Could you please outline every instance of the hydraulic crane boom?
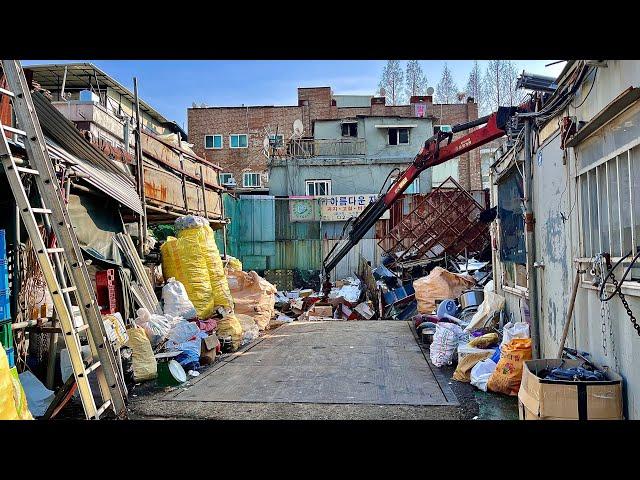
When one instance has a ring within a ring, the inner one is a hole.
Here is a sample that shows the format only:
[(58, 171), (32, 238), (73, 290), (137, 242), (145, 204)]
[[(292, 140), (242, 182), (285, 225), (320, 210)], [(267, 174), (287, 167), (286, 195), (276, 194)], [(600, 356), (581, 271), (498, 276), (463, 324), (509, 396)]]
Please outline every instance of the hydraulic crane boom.
[[(331, 250), (323, 262), (323, 288), (326, 294), (330, 289), (329, 274), (346, 254), (352, 249), (383, 214), (397, 201), (399, 197), (420, 174), (425, 169), (438, 165), (483, 145), (504, 135), (507, 124), (516, 112), (529, 110), (521, 107), (499, 107), (497, 112), (470, 122), (453, 126), (450, 131), (440, 131), (427, 140), (421, 150), (416, 156), (411, 164), (388, 190), (386, 194), (370, 205), (355, 219), (347, 236)], [(464, 136), (452, 141), (453, 134), (484, 124), (484, 126)], [(446, 139), (448, 143), (443, 146), (439, 145)]]

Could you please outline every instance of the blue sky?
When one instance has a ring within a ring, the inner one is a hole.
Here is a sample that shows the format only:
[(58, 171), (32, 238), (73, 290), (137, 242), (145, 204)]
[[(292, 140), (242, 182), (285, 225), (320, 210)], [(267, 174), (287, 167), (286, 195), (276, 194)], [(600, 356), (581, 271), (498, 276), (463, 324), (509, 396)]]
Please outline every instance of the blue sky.
[[(376, 90), (385, 61), (363, 60), (296, 60), (280, 61), (262, 60), (218, 61), (200, 60), (192, 61), (170, 60), (117, 61), (113, 60), (23, 60), (23, 65), (81, 62), (91, 62), (113, 77), (125, 86), (133, 90), (133, 77), (137, 75), (140, 97), (169, 119), (187, 129), (187, 109), (194, 102), (211, 106), (262, 105), (297, 105), (297, 87), (331, 86), (335, 94), (373, 94)], [(562, 69), (565, 63), (544, 67), (552, 60), (516, 60), (516, 65), (519, 72), (523, 71), (556, 77)], [(460, 89), (464, 89), (473, 60), (453, 60), (446, 61)], [(439, 79), (445, 60), (426, 60), (421, 63), (430, 85), (435, 87)], [(480, 64), (483, 69), (487, 62), (481, 60)]]

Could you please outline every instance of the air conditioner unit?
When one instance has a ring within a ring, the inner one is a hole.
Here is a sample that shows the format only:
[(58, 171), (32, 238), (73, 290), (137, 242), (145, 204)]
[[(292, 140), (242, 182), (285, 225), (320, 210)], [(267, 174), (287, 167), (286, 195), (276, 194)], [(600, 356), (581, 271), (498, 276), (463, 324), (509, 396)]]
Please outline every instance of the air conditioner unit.
[(98, 95), (93, 92), (89, 90), (82, 90), (79, 94), (79, 100), (83, 102), (92, 102), (99, 103), (100, 99), (99, 95)]
[(236, 180), (232, 177), (228, 180), (222, 184), (225, 186), (233, 187), (237, 186)]

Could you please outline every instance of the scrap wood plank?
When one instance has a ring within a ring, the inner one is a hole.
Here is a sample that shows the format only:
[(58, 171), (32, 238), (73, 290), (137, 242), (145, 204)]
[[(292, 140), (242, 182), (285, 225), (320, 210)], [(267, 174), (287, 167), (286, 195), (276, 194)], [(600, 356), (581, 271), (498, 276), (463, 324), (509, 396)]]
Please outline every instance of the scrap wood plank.
[(137, 280), (139, 289), (135, 287), (132, 281), (131, 289), (135, 296), (137, 296), (136, 300), (140, 302), (146, 302), (141, 304), (151, 312), (154, 313), (162, 314), (162, 309), (151, 284), (144, 267), (131, 238), (128, 234), (118, 233), (115, 236), (116, 243), (124, 255)]

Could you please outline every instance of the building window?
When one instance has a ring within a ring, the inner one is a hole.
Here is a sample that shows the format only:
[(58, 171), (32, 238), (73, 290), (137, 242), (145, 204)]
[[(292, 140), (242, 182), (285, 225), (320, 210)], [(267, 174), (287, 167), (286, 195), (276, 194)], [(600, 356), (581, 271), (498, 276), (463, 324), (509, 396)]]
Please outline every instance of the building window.
[(579, 175), (580, 229), (582, 254), (586, 257), (593, 257), (598, 253), (609, 252), (613, 258), (624, 256), (631, 251), (636, 252), (640, 241), (640, 146), (635, 146), (591, 168)]
[(262, 185), (261, 173), (251, 172), (245, 172), (243, 175), (243, 186), (249, 188), (261, 187)]
[(247, 148), (248, 146), (248, 138), (247, 134), (231, 134), (230, 137), (230, 148)]
[(357, 131), (357, 123), (355, 122), (351, 122), (349, 123), (343, 123), (341, 124), (341, 128), (342, 136), (345, 137), (356, 137), (358, 136)]
[(233, 174), (231, 173), (220, 173), (219, 176), (219, 181), (221, 185), (225, 185), (234, 184), (233, 178)]
[(496, 149), (480, 149), (481, 161), (481, 166), (482, 186), (483, 190), (491, 187), (490, 182), (490, 168), (495, 150)]
[(222, 135), (205, 135), (205, 149), (220, 149), (223, 147), (222, 142)]
[[(499, 221), (500, 238), (500, 260), (503, 262), (509, 262), (521, 265), (526, 265), (525, 233), (524, 226), (523, 206), (522, 199), (524, 195), (522, 178), (517, 170), (514, 168), (508, 175), (498, 186), (498, 194), (497, 217)], [(514, 269), (514, 279), (516, 272)]]
[[(403, 193), (404, 194), (418, 194), (420, 193), (419, 186), (419, 178), (416, 178), (407, 188)], [(390, 184), (391, 185), (392, 185), (397, 181), (397, 177), (392, 177)]]
[(404, 192), (404, 194), (418, 194), (419, 192), (419, 178), (416, 178), (409, 186)]
[(402, 145), (409, 144), (409, 128), (388, 128), (388, 137), (389, 145)]
[(270, 146), (274, 148), (282, 148), (284, 145), (284, 135), (282, 134), (274, 134), (269, 136)]
[(306, 194), (309, 196), (326, 196), (331, 195), (331, 180), (305, 180)]

